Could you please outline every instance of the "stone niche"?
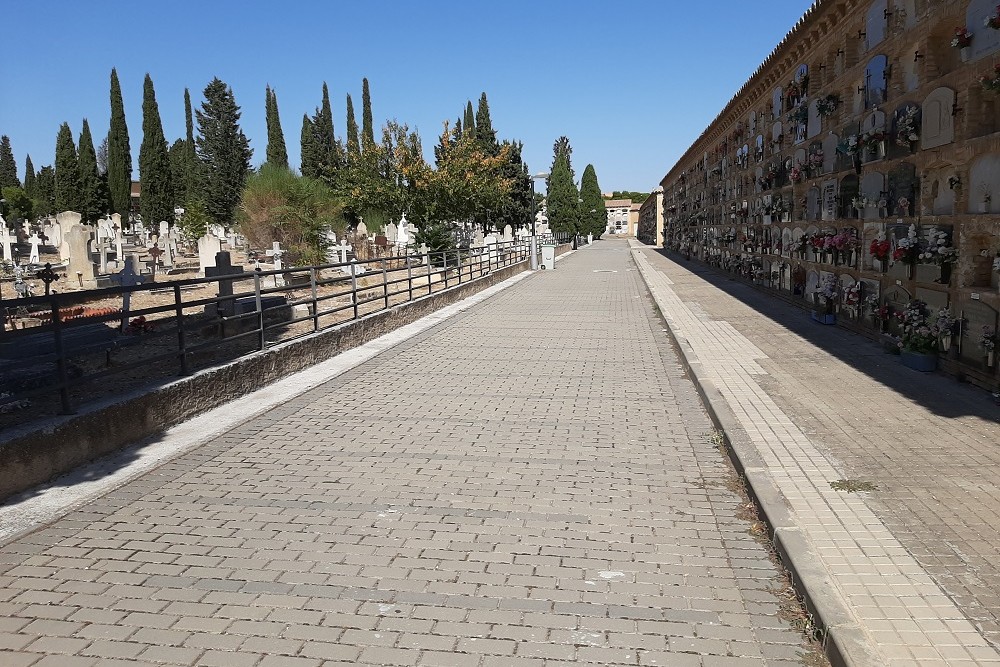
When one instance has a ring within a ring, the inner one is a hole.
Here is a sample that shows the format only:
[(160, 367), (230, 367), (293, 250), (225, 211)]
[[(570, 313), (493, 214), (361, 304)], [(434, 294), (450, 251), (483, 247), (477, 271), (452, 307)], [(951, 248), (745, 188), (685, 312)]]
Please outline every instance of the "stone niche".
[(821, 194), (822, 220), (827, 221), (837, 220), (838, 216), (838, 183), (836, 179), (831, 179), (823, 182)]
[[(889, 201), (888, 216), (913, 216), (918, 203), (920, 182), (916, 174), (916, 167), (912, 164), (904, 162), (895, 165), (888, 175), (888, 195)], [(908, 205), (904, 211), (899, 208), (899, 201), (902, 197), (908, 200)]]
[[(856, 210), (853, 205), (853, 200), (860, 195), (860, 183), (857, 175), (849, 174), (840, 180), (839, 207), (840, 217), (847, 218), (853, 218), (857, 215)], [(824, 220), (829, 219), (824, 216)]]
[(868, 220), (875, 220), (879, 219), (882, 212), (882, 208), (879, 204), (882, 199), (886, 196), (885, 177), (881, 172), (868, 172), (863, 175), (860, 186), (861, 196), (866, 197), (871, 203), (863, 212), (863, 219)]
[[(919, 66), (917, 58), (902, 58), (900, 64), (903, 71), (903, 88), (905, 92), (911, 92), (917, 89), (920, 85)], [(903, 50), (904, 53), (912, 53), (916, 54), (919, 50), (919, 44), (915, 44)]]
[(901, 23), (905, 31), (916, 27), (919, 17), (916, 6), (918, 0), (894, 0), (894, 16), (902, 20), (897, 22), (897, 24)]
[(806, 197), (806, 219), (810, 221), (815, 221), (820, 219), (821, 207), (821, 192), (819, 188), (814, 186), (809, 188)]
[(893, 112), (888, 135), (887, 148), (887, 157), (891, 159), (896, 159), (912, 154), (911, 146), (915, 148), (920, 139), (912, 143), (908, 141), (907, 137), (901, 137), (899, 133), (899, 126), (902, 119), (906, 117), (911, 110), (916, 110), (916, 129), (918, 138), (921, 124), (920, 109), (919, 105), (909, 102), (903, 104)]
[(931, 209), (929, 213), (935, 215), (953, 215), (954, 213), (956, 199), (955, 192), (949, 184), (949, 179), (954, 173), (954, 168), (937, 169), (929, 174), (927, 178), (931, 203)]
[(837, 134), (830, 132), (822, 141), (822, 148), (824, 157), (823, 164), (823, 173), (829, 173), (834, 171), (837, 166), (839, 152), (838, 154), (837, 147), (841, 138)]
[(997, 0), (970, 0), (966, 10), (966, 20), (965, 25), (969, 27), (975, 35), (969, 48), (969, 61), (976, 61), (1000, 51), (1000, 30), (995, 30), (985, 26), (985, 20), (997, 11)]
[(778, 118), (781, 116), (783, 103), (783, 95), (781, 87), (777, 87), (773, 92), (772, 97), (772, 113), (774, 118)]
[(872, 58), (866, 67), (864, 84), (865, 108), (872, 108), (885, 103), (887, 96), (887, 91), (886, 70), (888, 63), (887, 56), (881, 54)]
[(887, 27), (887, 4), (886, 0), (877, 0), (870, 5), (866, 14), (865, 31), (865, 39), (866, 47), (870, 49), (882, 42), (885, 39)]
[(1000, 213), (1000, 154), (990, 153), (976, 158), (972, 163), (969, 174), (968, 207), (968, 213)]
[(808, 118), (806, 126), (806, 138), (812, 138), (816, 136), (821, 132), (822, 126), (822, 118), (819, 114), (818, 109), (818, 101), (814, 99), (808, 103)]
[(953, 108), (956, 99), (954, 90), (946, 87), (942, 87), (934, 90), (926, 97), (922, 105), (921, 140), (921, 149), (925, 150), (952, 143), (955, 135)]

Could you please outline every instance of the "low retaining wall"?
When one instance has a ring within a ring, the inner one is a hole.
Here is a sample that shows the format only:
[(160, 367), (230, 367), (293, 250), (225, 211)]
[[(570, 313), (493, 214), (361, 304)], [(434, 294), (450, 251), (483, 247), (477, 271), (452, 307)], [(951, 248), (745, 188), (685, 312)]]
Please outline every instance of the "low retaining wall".
[[(38, 424), (34, 430), (14, 434), (0, 441), (0, 500), (38, 485), (67, 472), (86, 462), (157, 434), (176, 424), (258, 389), (265, 385), (360, 345), (513, 276), (528, 268), (526, 260), (494, 272), (473, 282), (465, 283), (307, 337), (276, 346), (218, 367), (203, 370), (155, 389), (146, 389), (88, 407), (79, 414), (55, 418)], [(562, 245), (560, 255), (570, 248)]]

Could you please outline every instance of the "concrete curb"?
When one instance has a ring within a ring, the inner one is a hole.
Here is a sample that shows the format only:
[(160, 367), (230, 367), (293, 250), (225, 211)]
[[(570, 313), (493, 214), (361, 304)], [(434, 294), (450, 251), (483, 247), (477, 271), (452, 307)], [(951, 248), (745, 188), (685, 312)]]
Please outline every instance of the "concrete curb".
[[(642, 264), (636, 263), (647, 289), (662, 313), (666, 329), (678, 352), (680, 361), (691, 378), (714, 425), (724, 436), (731, 461), (739, 474), (745, 479), (748, 493), (759, 510), (776, 550), (808, 612), (823, 631), (822, 641), (826, 653), (834, 667), (884, 667), (869, 643), (867, 634), (850, 611), (848, 604), (833, 585), (817, 551), (789, 513), (787, 500), (767, 469), (760, 465), (760, 457), (726, 400), (708, 377), (695, 352), (687, 340), (679, 337), (671, 325), (668, 312), (651, 287)], [(638, 248), (631, 247), (634, 262)]]

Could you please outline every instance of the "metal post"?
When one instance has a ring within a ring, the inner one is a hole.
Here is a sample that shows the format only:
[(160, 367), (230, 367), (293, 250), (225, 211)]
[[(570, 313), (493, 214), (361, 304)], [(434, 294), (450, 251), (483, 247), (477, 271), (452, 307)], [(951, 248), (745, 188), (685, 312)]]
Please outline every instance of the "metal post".
[(317, 286), (317, 275), (315, 267), (311, 267), (310, 270), (311, 294), (312, 304), (312, 310), (314, 327), (314, 331), (318, 331), (319, 328), (318, 317)]
[(258, 349), (263, 351), (266, 346), (265, 340), (264, 317), (262, 307), (260, 274), (255, 272), (254, 276), (255, 304), (257, 313), (258, 325), (259, 344)]
[(408, 301), (412, 301), (413, 299), (412, 269), (412, 265), (409, 255), (407, 258), (407, 270), (408, 292)]
[(175, 283), (173, 287), (175, 302), (175, 317), (177, 325), (178, 346), (180, 367), (180, 373), (183, 377), (189, 375), (186, 353), (186, 347), (184, 325), (184, 319), (183, 304), (181, 298), (180, 284)]
[(447, 254), (447, 250), (442, 251), (443, 263), (443, 273), (444, 277), (445, 289), (449, 288), (448, 287), (448, 277)]
[(75, 414), (71, 403), (67, 384), (68, 378), (65, 355), (62, 336), (62, 324), (58, 305), (55, 301), (51, 301), (51, 306), (54, 340), (56, 356), (57, 370), (57, 375), (59, 383), (61, 406), (61, 414)]
[(463, 268), (461, 256), (461, 248), (456, 249), (457, 255), (458, 277), (458, 284), (461, 285), (462, 281), (462, 272)]
[(354, 268), (355, 265), (347, 265), (351, 267), (352, 300), (353, 306), (354, 320), (358, 320), (359, 316), (358, 292), (357, 277)]
[(389, 300), (387, 278), (387, 270), (386, 259), (383, 258), (381, 261), (382, 271), (383, 284), (384, 300), (384, 305), (385, 309), (389, 309)]

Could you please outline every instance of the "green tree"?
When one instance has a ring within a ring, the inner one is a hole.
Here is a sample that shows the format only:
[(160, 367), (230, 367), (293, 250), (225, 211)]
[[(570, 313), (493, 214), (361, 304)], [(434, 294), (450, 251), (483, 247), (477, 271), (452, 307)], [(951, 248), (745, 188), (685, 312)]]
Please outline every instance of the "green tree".
[(0, 188), (7, 187), (20, 187), (21, 185), (17, 175), (17, 169), (11, 146), (10, 140), (8, 136), (4, 135), (0, 138)]
[(190, 92), (186, 87), (184, 93), (185, 115), (185, 125), (186, 129), (185, 140), (185, 164), (184, 175), (185, 181), (183, 190), (186, 196), (183, 202), (187, 203), (200, 196), (199, 187), (199, 166), (196, 151), (196, 145), (194, 133), (194, 123)]
[(447, 260), (454, 264), (456, 260), (453, 253), (449, 260), (444, 253), (455, 250), (456, 246), (457, 227), (453, 222), (439, 221), (432, 221), (419, 227), (413, 241), (416, 246), (425, 245), (428, 249), (429, 261), (432, 266), (445, 266)]
[(556, 143), (554, 150), (555, 155), (548, 180), (547, 197), (547, 204), (549, 224), (551, 229), (556, 232), (569, 233), (575, 233), (579, 231), (578, 199), (579, 195), (574, 180), (574, 175), (570, 161), (571, 149), (567, 137), (561, 137)]
[(37, 196), (36, 183), (36, 175), (30, 155), (26, 156), (25, 164), (24, 189), (26, 194), (33, 199)]
[(288, 251), (288, 262), (299, 265), (318, 264), (325, 262), (326, 233), (331, 230), (340, 234), (344, 232), (345, 225), (338, 196), (321, 180), (297, 175), (287, 169), (265, 164), (259, 171), (249, 176), (242, 194), (238, 217), (240, 228), (252, 248), (269, 248), (274, 241), (279, 241)]
[(17, 220), (30, 220), (33, 216), (34, 203), (21, 187), (15, 186), (9, 186), (0, 189), (0, 196), (6, 200), (5, 207), (7, 215), (6, 220), (11, 223)]
[(509, 156), (501, 170), (504, 178), (508, 179), (511, 183), (509, 196), (504, 199), (498, 212), (497, 217), (499, 225), (509, 224), (516, 229), (522, 225), (530, 225), (532, 212), (532, 182), (526, 165), (523, 161), (522, 155), (523, 145), (519, 142), (512, 142), (504, 141), (500, 149)]
[(271, 165), (288, 168), (288, 160), (287, 151), (279, 116), (276, 94), (268, 85), (266, 91), (266, 121), (268, 141), (266, 152), (266, 162)]
[(105, 202), (103, 201), (101, 181), (99, 176), (96, 153), (88, 120), (85, 117), (78, 143), (78, 159), (80, 198), (82, 220), (86, 223), (94, 223), (105, 211)]
[(592, 234), (598, 239), (606, 229), (607, 221), (606, 210), (595, 170), (592, 164), (588, 164), (585, 169), (581, 178), (580, 191), (579, 197), (582, 201), (580, 205), (581, 232), (585, 234)]
[(341, 192), (350, 204), (349, 219), (361, 216), (370, 224), (385, 224), (395, 219), (408, 210), (408, 204), (412, 191), (407, 173), (415, 162), (423, 163), (419, 138), (404, 125), (393, 121), (384, 125), (381, 144), (372, 144), (356, 159), (349, 164), (344, 174)]
[(144, 80), (143, 115), (143, 136), (139, 156), (139, 165), (141, 185), (140, 204), (141, 215), (146, 225), (155, 225), (162, 221), (166, 221), (172, 225), (174, 221), (174, 193), (168, 149), (162, 126), (152, 80), (147, 72)]
[(463, 135), (467, 135), (472, 138), (476, 138), (476, 132), (475, 117), (471, 101), (467, 101), (467, 104), (464, 115), (464, 123), (463, 125), (464, 129), (459, 128), (459, 133)]
[(367, 78), (363, 78), (363, 98), (362, 121), (362, 131), (361, 140), (362, 150), (366, 150), (368, 146), (375, 145), (373, 120), (371, 102), (369, 82)]
[(133, 163), (120, 86), (116, 70), (112, 68), (110, 96), (111, 112), (108, 140), (107, 171), (107, 185), (109, 193), (111, 211), (119, 214), (127, 219), (131, 209), (131, 187)]
[(203, 202), (210, 217), (217, 223), (227, 228), (231, 226), (249, 172), (252, 153), (248, 140), (239, 126), (240, 110), (235, 101), (231, 88), (215, 77), (205, 88), (202, 109), (196, 111), (199, 133), (196, 140), (198, 155), (201, 166)]
[(308, 115), (304, 114), (300, 139), (300, 173), (304, 176), (311, 178), (319, 178), (321, 171), (321, 164), (314, 139), (314, 131), (313, 124)]
[(56, 212), (56, 208), (55, 204), (56, 198), (56, 184), (55, 171), (52, 166), (44, 166), (38, 171), (35, 186), (35, 212), (39, 215), (49, 215)]
[(489, 108), (486, 94), (484, 91), (480, 97), (475, 119), (475, 138), (487, 153), (495, 153), (499, 147), (497, 142), (496, 133), (492, 126)]
[(347, 158), (348, 162), (355, 160), (361, 153), (358, 132), (358, 128), (355, 116), (353, 102), (350, 94), (347, 94), (346, 99), (347, 120), (346, 118), (347, 134), (346, 144), (347, 150)]
[(182, 207), (194, 193), (187, 190), (188, 179), (187, 175), (189, 167), (188, 163), (187, 142), (183, 139), (177, 139), (169, 148), (168, 153), (172, 183), (174, 184), (172, 200), (175, 207)]
[(209, 225), (212, 221), (207, 212), (203, 203), (199, 199), (194, 199), (183, 203), (184, 212), (180, 217), (177, 223), (183, 234), (191, 241), (196, 241), (207, 234)]
[(64, 122), (61, 126), (56, 140), (54, 205), (57, 211), (79, 211), (81, 207), (78, 158), (76, 148), (69, 125)]

